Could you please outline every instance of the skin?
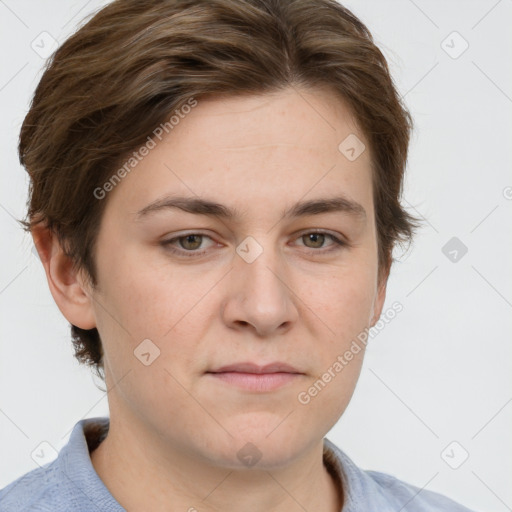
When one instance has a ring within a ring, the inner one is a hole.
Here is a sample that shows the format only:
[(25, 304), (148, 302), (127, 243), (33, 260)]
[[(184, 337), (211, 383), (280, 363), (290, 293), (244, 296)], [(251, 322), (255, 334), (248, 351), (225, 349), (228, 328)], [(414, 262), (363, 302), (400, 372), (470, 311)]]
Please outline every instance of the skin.
[[(323, 438), (346, 409), (360, 373), (364, 349), (305, 406), (296, 399), (344, 353), (359, 333), (377, 322), (384, 304), (387, 274), (379, 282), (369, 146), (344, 103), (329, 90), (289, 88), (278, 93), (202, 100), (109, 194), (96, 248), (99, 288), (91, 290), (81, 272), (73, 272), (55, 237), (41, 228), (33, 233), (55, 302), (68, 321), (86, 330), (97, 326), (103, 341), (105, 371), (111, 419), (109, 435), (90, 456), (95, 470), (118, 502), (129, 511), (149, 510), (212, 511), (259, 511), (340, 510), (344, 499), (322, 462)], [(246, 391), (220, 381), (204, 372), (239, 361), (286, 362), (303, 372), (281, 388), (268, 392)], [(167, 194), (206, 198), (238, 210), (241, 217), (229, 220), (168, 209), (137, 220), (136, 212)], [(361, 220), (343, 211), (286, 219), (281, 213), (298, 201), (332, 197), (342, 194), (363, 206), (367, 216)], [(367, 149), (354, 161), (349, 161), (337, 148), (351, 132), (365, 143)], [(143, 339), (149, 339), (160, 349), (160, 355), (147, 367), (133, 353)], [(250, 235), (264, 250), (251, 264), (245, 261), (235, 250)], [(261, 459), (251, 468), (238, 459), (237, 452), (250, 441), (261, 452)], [(190, 257), (173, 254), (163, 241), (193, 233), (206, 235), (201, 239), (175, 241), (172, 246), (181, 253), (206, 251), (203, 255)], [(338, 247), (329, 236), (315, 240), (303, 235), (325, 230), (350, 244)]]

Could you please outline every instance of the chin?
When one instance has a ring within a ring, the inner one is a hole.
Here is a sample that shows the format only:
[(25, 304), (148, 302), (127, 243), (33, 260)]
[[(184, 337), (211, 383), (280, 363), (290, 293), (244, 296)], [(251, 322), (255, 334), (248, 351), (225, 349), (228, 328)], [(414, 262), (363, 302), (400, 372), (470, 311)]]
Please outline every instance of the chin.
[(241, 419), (222, 423), (232, 436), (226, 434), (208, 443), (213, 453), (206, 456), (218, 466), (222, 466), (231, 469), (250, 469), (271, 470), (285, 467), (299, 456), (315, 442), (313, 434), (307, 437), (307, 431), (297, 428), (297, 423), (285, 419), (287, 412), (277, 418), (275, 414), (260, 414), (252, 414)]
[(295, 458), (297, 454), (293, 446), (276, 446), (270, 446), (268, 443), (264, 446), (250, 442), (244, 444), (240, 444), (240, 448), (234, 452), (233, 447), (221, 453), (213, 454), (209, 454), (210, 460), (217, 466), (223, 467), (230, 470), (237, 470), (266, 471), (286, 468)]

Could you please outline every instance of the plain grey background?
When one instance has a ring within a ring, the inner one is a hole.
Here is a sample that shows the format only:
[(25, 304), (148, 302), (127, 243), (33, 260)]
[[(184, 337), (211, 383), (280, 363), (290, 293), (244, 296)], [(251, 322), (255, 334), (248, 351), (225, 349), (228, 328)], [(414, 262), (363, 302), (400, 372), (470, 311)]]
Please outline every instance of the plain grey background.
[[(342, 418), (328, 436), (361, 467), (385, 472), (423, 488), (441, 492), (473, 509), (500, 512), (512, 509), (512, 427), (512, 273), (510, 263), (512, 223), (512, 31), (512, 0), (342, 1), (367, 25), (388, 60), (395, 82), (415, 120), (403, 204), (426, 219), (412, 246), (392, 269), (384, 310), (397, 300), (405, 309), (371, 340), (354, 398)], [(38, 465), (33, 453), (44, 453), (42, 464), (52, 459), (68, 439), (72, 427), (80, 418), (108, 415), (107, 395), (97, 388), (89, 370), (79, 366), (73, 356), (68, 323), (54, 304), (40, 260), (32, 253), (33, 243), (14, 220), (24, 218), (29, 179), (16, 158), (17, 137), (53, 38), (60, 43), (75, 30), (84, 17), (108, 2), (97, 1), (28, 1), (0, 0), (0, 35), (2, 62), (0, 70), (0, 131), (2, 182), (0, 190), (0, 221), (2, 232), (0, 275), (1, 340), (0, 361), (0, 488)]]

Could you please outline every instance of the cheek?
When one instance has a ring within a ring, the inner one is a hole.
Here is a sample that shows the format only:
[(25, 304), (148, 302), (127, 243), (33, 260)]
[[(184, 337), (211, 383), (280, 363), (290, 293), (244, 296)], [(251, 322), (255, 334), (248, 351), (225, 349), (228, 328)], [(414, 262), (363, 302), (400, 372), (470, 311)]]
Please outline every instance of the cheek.
[[(151, 365), (151, 371), (145, 372), (153, 377), (147, 381), (149, 386), (155, 377), (154, 370), (160, 367), (179, 373), (187, 372), (200, 362), (202, 356), (198, 356), (198, 346), (211, 322), (215, 313), (209, 292), (218, 280), (218, 276), (192, 276), (190, 272), (178, 271), (175, 267), (155, 268), (147, 264), (143, 266), (125, 260), (118, 265), (105, 281), (104, 292), (97, 301), (106, 307), (97, 306), (98, 328), (105, 347), (106, 355), (115, 353), (115, 361), (111, 358), (109, 365), (119, 378), (132, 368), (138, 374), (144, 367), (137, 358), (137, 354), (148, 346), (151, 358), (156, 357)], [(164, 378), (167, 374), (162, 374), (158, 378)]]
[(324, 372), (320, 374), (300, 391), (295, 398), (296, 407), (301, 414), (304, 421), (309, 423), (311, 429), (319, 430), (323, 429), (323, 436), (335, 425), (346, 409), (353, 395), (361, 370), (363, 355), (363, 349), (348, 362), (340, 366), (336, 366), (336, 356), (323, 368)]
[(317, 426), (326, 426), (327, 431), (338, 420), (350, 401), (359, 378), (365, 351), (365, 344), (362, 336), (369, 326), (369, 319), (373, 302), (371, 281), (357, 280), (357, 283), (341, 279), (331, 281), (324, 293), (316, 292), (308, 297), (312, 309), (321, 320), (313, 320), (318, 327), (318, 335), (314, 336), (316, 341), (314, 355), (317, 362), (315, 375), (300, 390), (295, 398), (298, 409), (303, 409), (305, 420)]
[(369, 267), (354, 265), (348, 265), (322, 276), (309, 277), (305, 280), (300, 294), (309, 310), (314, 313), (312, 318), (316, 318), (319, 326), (325, 331), (325, 335), (331, 339), (336, 340), (337, 344), (356, 334), (368, 326), (372, 308), (375, 298), (374, 270)]
[(103, 261), (103, 274), (102, 299), (111, 317), (110, 321), (115, 321), (123, 327), (135, 338), (159, 338), (176, 323), (191, 299), (189, 296), (195, 296), (197, 302), (197, 295), (190, 283), (184, 283), (183, 273), (178, 272), (175, 267), (167, 266), (156, 266), (153, 260), (145, 254), (132, 251), (128, 248), (124, 252), (124, 256), (116, 262), (114, 257)]

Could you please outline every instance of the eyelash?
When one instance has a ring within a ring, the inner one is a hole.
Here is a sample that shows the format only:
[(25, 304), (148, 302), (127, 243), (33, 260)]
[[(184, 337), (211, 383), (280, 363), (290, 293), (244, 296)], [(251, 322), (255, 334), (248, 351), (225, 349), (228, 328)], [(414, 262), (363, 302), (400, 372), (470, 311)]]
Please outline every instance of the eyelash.
[[(199, 251), (195, 250), (188, 251), (174, 248), (171, 244), (179, 240), (187, 237), (193, 235), (204, 237), (211, 238), (207, 235), (200, 233), (191, 232), (162, 242), (161, 243), (167, 250), (174, 254), (187, 257), (199, 257), (205, 255), (208, 250)], [(349, 246), (349, 244), (343, 240), (327, 232), (319, 230), (321, 231), (311, 231), (305, 232), (297, 237), (298, 239), (310, 234), (320, 234), (325, 235), (330, 238), (333, 242), (332, 246), (327, 250), (317, 249), (311, 249), (314, 253), (327, 254)]]

